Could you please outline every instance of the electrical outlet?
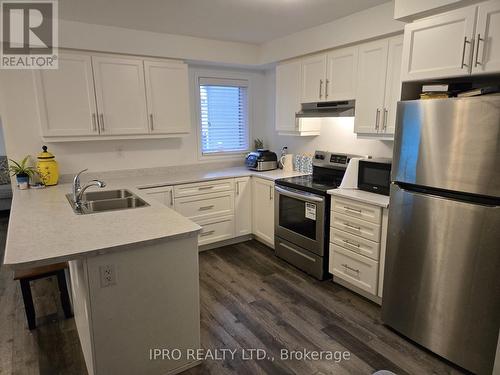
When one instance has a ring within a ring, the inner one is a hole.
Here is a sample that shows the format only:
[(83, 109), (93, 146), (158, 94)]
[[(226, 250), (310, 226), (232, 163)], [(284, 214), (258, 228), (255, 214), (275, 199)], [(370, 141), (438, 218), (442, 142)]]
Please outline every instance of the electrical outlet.
[(100, 280), (101, 286), (102, 288), (117, 284), (116, 283), (116, 276), (115, 269), (114, 265), (104, 265), (99, 267), (100, 273)]

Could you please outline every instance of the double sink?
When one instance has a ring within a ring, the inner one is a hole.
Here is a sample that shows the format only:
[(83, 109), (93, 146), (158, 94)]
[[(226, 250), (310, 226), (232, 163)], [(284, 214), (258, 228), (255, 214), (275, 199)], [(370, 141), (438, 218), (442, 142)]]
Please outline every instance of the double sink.
[(119, 210), (130, 209), (149, 206), (145, 201), (130, 191), (125, 189), (120, 189), (116, 190), (107, 190), (101, 191), (85, 192), (82, 196), (80, 207), (75, 205), (72, 194), (65, 194), (75, 213), (80, 214), (90, 214), (94, 213)]

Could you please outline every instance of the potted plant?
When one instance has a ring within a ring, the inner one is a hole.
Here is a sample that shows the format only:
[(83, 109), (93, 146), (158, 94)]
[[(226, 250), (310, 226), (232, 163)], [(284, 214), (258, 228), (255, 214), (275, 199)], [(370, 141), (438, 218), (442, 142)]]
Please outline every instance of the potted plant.
[(9, 166), (9, 170), (12, 176), (16, 175), (17, 184), (21, 190), (27, 189), (29, 186), (29, 181), (31, 177), (33, 177), (37, 170), (32, 166), (28, 166), (27, 163), (30, 156), (28, 155), (20, 162), (16, 162), (15, 160), (9, 159), (12, 164)]

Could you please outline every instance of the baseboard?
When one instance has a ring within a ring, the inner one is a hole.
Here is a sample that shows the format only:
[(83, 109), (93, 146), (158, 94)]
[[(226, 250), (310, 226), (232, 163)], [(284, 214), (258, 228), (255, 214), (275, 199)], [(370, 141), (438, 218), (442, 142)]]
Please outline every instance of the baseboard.
[(247, 241), (251, 240), (255, 237), (251, 234), (241, 236), (226, 240), (216, 242), (204, 245), (198, 247), (199, 251), (200, 252), (217, 248)]
[(382, 304), (382, 298), (365, 291), (358, 287), (353, 285), (350, 283), (340, 278), (333, 276), (333, 282), (334, 282), (345, 287), (346, 288), (351, 290), (356, 293), (377, 304), (380, 305)]

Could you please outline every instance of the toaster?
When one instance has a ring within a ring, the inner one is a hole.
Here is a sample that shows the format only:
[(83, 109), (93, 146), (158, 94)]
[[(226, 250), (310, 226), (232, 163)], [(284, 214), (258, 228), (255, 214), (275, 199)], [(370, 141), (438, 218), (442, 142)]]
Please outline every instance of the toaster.
[(276, 153), (268, 150), (262, 149), (258, 149), (257, 151), (251, 152), (246, 156), (245, 161), (247, 168), (258, 171), (265, 171), (277, 169), (278, 162)]

